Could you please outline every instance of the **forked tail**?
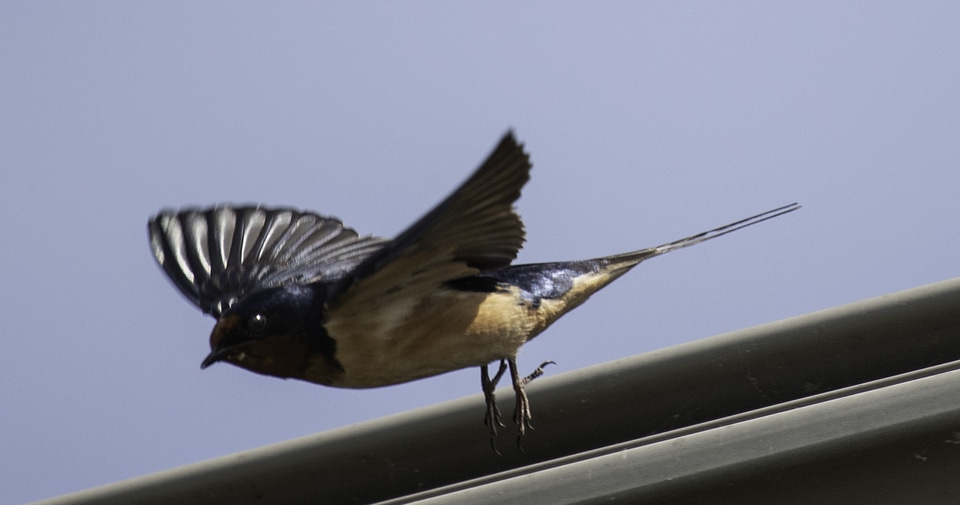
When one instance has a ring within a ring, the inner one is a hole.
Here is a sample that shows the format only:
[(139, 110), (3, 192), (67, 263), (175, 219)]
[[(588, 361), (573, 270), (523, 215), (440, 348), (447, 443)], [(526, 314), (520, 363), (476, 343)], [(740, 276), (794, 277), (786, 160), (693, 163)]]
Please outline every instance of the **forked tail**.
[(729, 224), (661, 245), (636, 251), (600, 258), (604, 264), (605, 270), (612, 271), (611, 274), (618, 276), (625, 272), (637, 264), (647, 259), (701, 243), (762, 222), (794, 211), (802, 207), (796, 202), (755, 215)]
[(796, 210), (801, 208), (796, 202), (704, 232), (658, 246), (622, 254), (580, 261), (519, 265), (469, 278), (473, 282), (487, 278), (503, 284), (519, 287), (526, 296), (535, 301), (539, 324), (531, 330), (530, 339), (542, 331), (560, 317), (585, 301), (594, 293), (610, 283), (646, 259), (700, 243)]

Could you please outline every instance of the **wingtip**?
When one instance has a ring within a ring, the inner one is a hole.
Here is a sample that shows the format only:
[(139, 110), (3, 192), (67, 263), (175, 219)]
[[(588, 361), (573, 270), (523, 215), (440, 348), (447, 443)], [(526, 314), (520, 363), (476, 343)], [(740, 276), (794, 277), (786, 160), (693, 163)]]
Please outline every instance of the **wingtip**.
[(504, 134), (501, 139), (494, 151), (501, 148), (508, 147), (521, 150), (526, 154), (523, 143), (518, 140), (513, 128), (509, 128)]

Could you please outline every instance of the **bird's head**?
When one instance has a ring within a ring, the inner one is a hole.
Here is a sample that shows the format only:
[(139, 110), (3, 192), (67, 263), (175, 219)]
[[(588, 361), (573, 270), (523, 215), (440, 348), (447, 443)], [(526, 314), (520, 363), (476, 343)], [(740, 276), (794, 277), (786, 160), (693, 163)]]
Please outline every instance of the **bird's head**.
[(322, 304), (318, 302), (317, 290), (311, 286), (291, 285), (259, 291), (243, 297), (221, 315), (210, 336), (211, 353), (202, 361), (201, 368), (205, 368), (217, 362), (223, 361), (257, 373), (284, 378), (304, 378), (313, 359), (318, 353), (329, 358), (333, 356), (335, 344), (322, 327)]

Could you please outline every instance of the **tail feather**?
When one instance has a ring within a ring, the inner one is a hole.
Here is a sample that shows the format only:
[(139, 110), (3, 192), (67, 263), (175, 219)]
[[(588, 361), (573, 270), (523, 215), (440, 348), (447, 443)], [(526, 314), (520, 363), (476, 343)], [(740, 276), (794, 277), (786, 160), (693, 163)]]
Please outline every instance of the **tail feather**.
[(584, 302), (592, 295), (643, 261), (672, 251), (697, 244), (799, 209), (800, 205), (793, 203), (704, 232), (658, 246), (621, 254), (580, 261), (516, 265), (504, 269), (487, 272), (449, 284), (457, 288), (470, 291), (494, 291), (497, 286), (512, 286), (520, 289), (520, 295), (531, 302), (537, 313), (537, 324), (530, 331), (528, 340), (534, 337), (563, 315)]
[(692, 246), (765, 221), (794, 211), (802, 207), (797, 203), (792, 203), (747, 218), (687, 237), (657, 246), (644, 249), (597, 259), (601, 263), (604, 270), (609, 270), (611, 276), (618, 277), (644, 260), (680, 249)]

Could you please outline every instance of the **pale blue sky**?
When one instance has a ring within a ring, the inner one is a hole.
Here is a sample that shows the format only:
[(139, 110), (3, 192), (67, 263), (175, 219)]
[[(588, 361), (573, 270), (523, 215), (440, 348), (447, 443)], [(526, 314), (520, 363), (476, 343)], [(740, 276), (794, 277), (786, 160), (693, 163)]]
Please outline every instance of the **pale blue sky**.
[[(224, 364), (200, 371), (212, 322), (182, 298), (154, 264), (146, 241), (145, 220), (160, 208), (233, 201), (295, 206), (334, 215), (364, 233), (392, 236), (421, 215), (468, 175), (509, 127), (528, 148), (535, 168), (518, 206), (529, 231), (521, 262), (588, 258), (658, 244), (797, 200), (805, 206), (800, 212), (642, 265), (540, 336), (519, 356), (524, 369), (554, 359), (553, 374), (960, 275), (960, 4), (953, 2), (640, 3), (546, 2), (427, 3), (75, 2), (0, 2), (0, 293), (4, 365), (0, 366), (0, 485), (5, 503), (41, 499), (479, 392), (478, 371), (468, 370), (381, 390), (349, 391), (263, 377)], [(478, 443), (486, 443), (477, 401)]]

